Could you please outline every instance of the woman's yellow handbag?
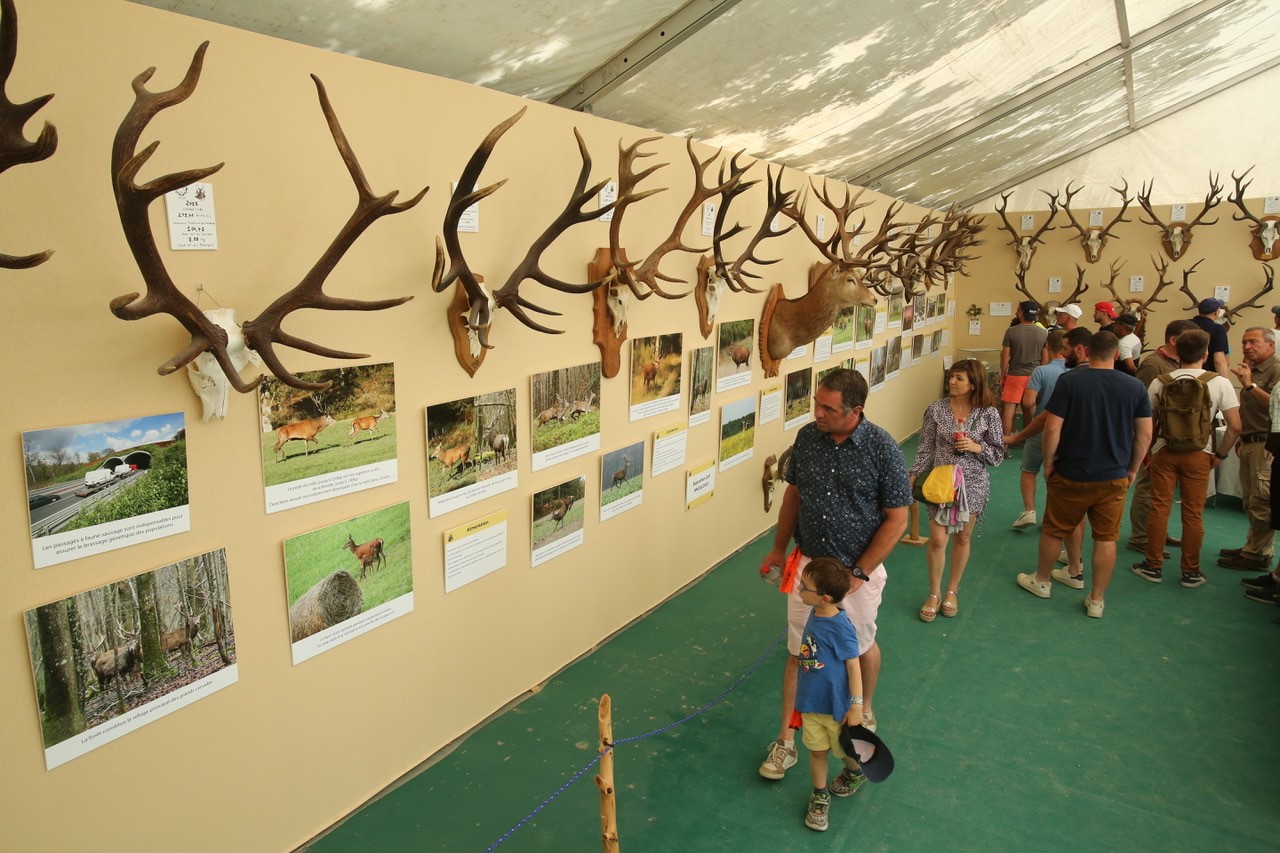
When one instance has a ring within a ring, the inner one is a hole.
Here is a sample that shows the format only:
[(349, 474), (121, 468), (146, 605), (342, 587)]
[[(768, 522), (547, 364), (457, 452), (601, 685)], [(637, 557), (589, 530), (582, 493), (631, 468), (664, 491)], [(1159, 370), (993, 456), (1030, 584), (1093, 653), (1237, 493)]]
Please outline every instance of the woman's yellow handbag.
[(930, 504), (937, 505), (954, 502), (956, 494), (954, 482), (955, 478), (954, 465), (940, 465), (933, 468), (924, 476), (922, 484), (917, 484), (917, 499), (922, 500)]

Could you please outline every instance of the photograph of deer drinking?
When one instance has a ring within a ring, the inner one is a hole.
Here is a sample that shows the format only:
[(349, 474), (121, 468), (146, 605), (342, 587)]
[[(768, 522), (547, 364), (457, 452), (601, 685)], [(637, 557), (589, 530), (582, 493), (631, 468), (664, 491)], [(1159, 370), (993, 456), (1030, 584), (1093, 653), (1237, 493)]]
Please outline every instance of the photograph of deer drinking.
[(427, 406), (429, 513), (431, 517), (516, 487), (518, 474), (517, 430), (515, 426), (516, 406), (516, 391), (514, 387), (499, 391)]
[(23, 475), (26, 483), (34, 562), (36, 569), (189, 530), (188, 483), (184, 414), (177, 412), (157, 415), (23, 432)]
[(641, 504), (643, 499), (644, 445), (642, 441), (620, 449), (604, 453), (601, 457), (601, 502), (600, 520), (604, 521)]
[(289, 620), (294, 665), (413, 610), (409, 503), (403, 502), (288, 539), (284, 543), (285, 569), (289, 603)]
[[(397, 435), (394, 364), (385, 363), (299, 373), (304, 381), (325, 384), (321, 390), (300, 390), (268, 376), (259, 386), (260, 435), (263, 471), (269, 512), (388, 483), (397, 480)], [(358, 477), (347, 476), (357, 470)]]
[(44, 741), (47, 768), (51, 769), (187, 705), (237, 680), (235, 635), (230, 604), (225, 550), (218, 549), (26, 611), (24, 617)]
[(532, 494), (531, 555), (531, 565), (536, 566), (547, 560), (582, 544), (585, 509), (584, 501), (586, 485), (585, 477), (580, 476)]

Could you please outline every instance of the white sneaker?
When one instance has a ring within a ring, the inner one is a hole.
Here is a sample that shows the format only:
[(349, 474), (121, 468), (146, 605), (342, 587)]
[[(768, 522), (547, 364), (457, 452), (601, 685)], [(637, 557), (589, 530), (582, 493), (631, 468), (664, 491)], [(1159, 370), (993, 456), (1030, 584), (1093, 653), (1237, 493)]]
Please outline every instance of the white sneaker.
[(1105, 601), (1098, 601), (1093, 599), (1087, 595), (1084, 600), (1084, 607), (1088, 617), (1100, 619), (1103, 615)]
[(1051, 578), (1075, 589), (1083, 589), (1085, 585), (1082, 572), (1073, 576), (1068, 568), (1056, 568), (1051, 571)]
[(1013, 529), (1020, 530), (1033, 526), (1037, 523), (1037, 517), (1034, 509), (1023, 511), (1012, 524)]
[(1043, 599), (1049, 599), (1051, 595), (1051, 587), (1050, 583), (1039, 581), (1035, 573), (1019, 573), (1016, 580), (1019, 586), (1031, 593)]
[(1063, 565), (1069, 565), (1069, 558), (1067, 552), (1064, 548), (1060, 553), (1057, 558), (1057, 562)]

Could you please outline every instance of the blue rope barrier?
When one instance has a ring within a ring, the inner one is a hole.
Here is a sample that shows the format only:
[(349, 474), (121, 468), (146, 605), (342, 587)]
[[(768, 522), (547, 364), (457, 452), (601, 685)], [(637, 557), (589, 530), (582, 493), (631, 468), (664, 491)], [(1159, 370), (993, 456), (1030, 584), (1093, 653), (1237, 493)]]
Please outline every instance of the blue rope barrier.
[(591, 768), (599, 762), (603, 756), (620, 745), (634, 742), (658, 735), (692, 720), (719, 704), (731, 693), (743, 684), (774, 652), (786, 635), (785, 629), (772, 642), (763, 654), (734, 682), (713, 699), (681, 719), (643, 734), (616, 740), (577, 771), (561, 786), (528, 814), (508, 830), (486, 849), (484, 853), (490, 853), (550, 804)]

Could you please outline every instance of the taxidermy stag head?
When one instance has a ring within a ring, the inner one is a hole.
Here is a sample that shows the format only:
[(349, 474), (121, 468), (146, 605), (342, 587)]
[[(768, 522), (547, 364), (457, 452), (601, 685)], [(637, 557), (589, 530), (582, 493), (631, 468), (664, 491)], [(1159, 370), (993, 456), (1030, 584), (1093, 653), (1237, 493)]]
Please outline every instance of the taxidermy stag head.
[(1108, 238), (1112, 236), (1110, 232), (1119, 223), (1132, 221), (1124, 218), (1124, 214), (1132, 200), (1127, 193), (1127, 180), (1121, 188), (1110, 188), (1121, 196), (1122, 204), (1120, 211), (1105, 227), (1091, 226), (1087, 228), (1078, 223), (1069, 207), (1071, 200), (1083, 187), (1072, 190), (1069, 182), (1066, 188), (1061, 210), (1066, 214), (1071, 224), (1077, 231), (1088, 262), (1095, 263), (1099, 260)]
[[(432, 279), (432, 289), (438, 293), (456, 282), (461, 287), (461, 297), (450, 310), (450, 327), (454, 334), (459, 363), (473, 376), (483, 361), (484, 350), (491, 348), (489, 334), (495, 310), (504, 308), (528, 328), (548, 334), (562, 334), (563, 330), (554, 329), (535, 321), (528, 311), (559, 317), (559, 313), (542, 307), (519, 295), (519, 287), (527, 279), (566, 293), (589, 293), (601, 285), (601, 280), (573, 284), (553, 277), (541, 269), (541, 254), (571, 226), (597, 219), (615, 206), (609, 204), (594, 210), (585, 209), (608, 180), (601, 181), (590, 187), (585, 186), (593, 166), (585, 144), (576, 127), (574, 131), (582, 164), (573, 192), (561, 213), (530, 246), (524, 258), (509, 275), (503, 285), (492, 293), (483, 285), (483, 278), (473, 272), (463, 253), (458, 232), (459, 221), (467, 208), (501, 188), (507, 179), (476, 189), (479, 177), (499, 140), (524, 114), (525, 107), (492, 129), (475, 150), (462, 172), (446, 213), (443, 229), (443, 240), (437, 238), (435, 267)], [(443, 269), (446, 252), (450, 263), (448, 270)], [(457, 311), (464, 298), (466, 311)]]
[[(14, 0), (0, 0), (0, 98), (0, 173), (16, 165), (39, 162), (50, 157), (57, 148), (57, 133), (55, 127), (47, 120), (35, 141), (28, 142), (23, 133), (24, 124), (39, 110), (54, 97), (51, 93), (17, 105), (9, 99), (5, 89), (16, 59), (18, 28)], [(28, 255), (14, 256), (0, 253), (0, 268), (25, 269), (44, 263), (52, 254), (51, 250)]]
[(1277, 256), (1277, 240), (1280, 236), (1278, 229), (1279, 215), (1265, 215), (1260, 218), (1250, 212), (1244, 202), (1244, 192), (1252, 182), (1243, 180), (1254, 167), (1252, 166), (1239, 176), (1232, 173), (1235, 189), (1229, 199), (1242, 213), (1232, 215), (1235, 221), (1250, 221), (1255, 224), (1250, 228), (1252, 233), (1251, 250), (1255, 258), (1262, 261), (1274, 260)]
[[(243, 393), (255, 389), (263, 377), (243, 381), (232, 351), (240, 347), (237, 332), (243, 335), (243, 345), (257, 353), (273, 375), (288, 386), (315, 391), (328, 384), (305, 382), (285, 368), (275, 350), (276, 344), (322, 356), (349, 359), (367, 358), (366, 354), (344, 352), (284, 333), (280, 324), (292, 311), (303, 309), (380, 311), (406, 302), (413, 296), (369, 301), (331, 297), (322, 291), (326, 278), (356, 240), (379, 218), (411, 209), (426, 195), (427, 187), (406, 202), (394, 203), (398, 191), (375, 197), (337, 119), (321, 80), (312, 74), (322, 110), (335, 143), (359, 195), (354, 212), (325, 251), (298, 284), (237, 330), (224, 328), (179, 291), (166, 270), (152, 234), (148, 214), (149, 205), (164, 194), (202, 180), (222, 169), (222, 164), (163, 175), (140, 185), (135, 180), (159, 145), (158, 140), (135, 154), (141, 132), (160, 111), (188, 100), (197, 86), (208, 42), (199, 45), (183, 80), (173, 89), (153, 93), (144, 87), (156, 70), (152, 66), (133, 79), (135, 100), (117, 131), (112, 148), (112, 179), (123, 232), (148, 289), (144, 298), (132, 292), (111, 301), (110, 309), (119, 319), (134, 320), (158, 314), (171, 314), (190, 334), (190, 344), (157, 370), (164, 376), (192, 363), (203, 354), (210, 355), (232, 387)], [(201, 367), (201, 372), (213, 382), (215, 374)]]
[(1013, 194), (1012, 190), (1001, 194), (1000, 204), (995, 208), (1002, 222), (1002, 228), (1011, 235), (1011, 244), (1017, 257), (1015, 268), (1024, 272), (1029, 269), (1037, 247), (1044, 244), (1043, 235), (1049, 231), (1054, 230), (1052, 223), (1058, 211), (1058, 193), (1051, 194), (1044, 190), (1039, 190), (1047, 195), (1050, 201), (1048, 216), (1037, 231), (1030, 235), (1021, 235), (1012, 225), (1006, 215), (1008, 199)]
[(1192, 230), (1197, 224), (1213, 225), (1219, 220), (1203, 221), (1206, 214), (1220, 203), (1223, 187), (1218, 181), (1218, 176), (1210, 173), (1210, 189), (1206, 195), (1203, 209), (1193, 221), (1174, 220), (1165, 225), (1154, 212), (1149, 198), (1155, 182), (1145, 183), (1137, 196), (1138, 202), (1151, 219), (1139, 218), (1142, 223), (1157, 226), (1162, 232), (1161, 240), (1163, 248), (1171, 260), (1179, 260), (1188, 248), (1193, 236)]

